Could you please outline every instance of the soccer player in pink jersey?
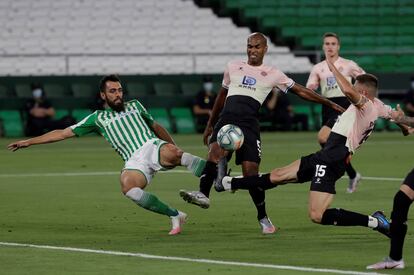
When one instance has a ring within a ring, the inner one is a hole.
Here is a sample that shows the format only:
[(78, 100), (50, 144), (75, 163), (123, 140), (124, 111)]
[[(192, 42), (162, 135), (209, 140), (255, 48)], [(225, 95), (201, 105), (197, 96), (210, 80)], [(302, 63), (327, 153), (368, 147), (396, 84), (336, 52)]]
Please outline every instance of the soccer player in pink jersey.
[[(225, 161), (226, 152), (221, 149), (216, 141), (217, 133), (222, 126), (228, 124), (235, 124), (242, 129), (245, 139), (242, 147), (235, 152), (237, 165), (241, 164), (244, 177), (258, 175), (261, 156), (261, 144), (258, 118), (258, 110), (269, 93), (275, 86), (285, 93), (290, 91), (307, 100), (323, 104), (341, 112), (343, 108), (321, 96), (315, 92), (296, 83), (277, 68), (263, 64), (263, 59), (267, 49), (267, 41), (264, 35), (260, 33), (252, 33), (247, 40), (247, 61), (232, 61), (228, 63), (224, 73), (222, 87), (219, 92), (203, 136), (205, 144), (209, 142), (208, 160), (200, 178), (200, 191), (191, 191), (181, 190), (180, 195), (186, 201), (197, 205), (203, 208), (208, 208), (210, 203), (209, 198), (210, 190), (217, 175), (217, 163)], [(253, 187), (249, 191), (257, 210), (257, 216), (263, 234), (273, 234), (277, 230), (267, 216), (265, 205), (265, 192), (261, 188)], [(224, 176), (225, 172), (219, 174)]]
[[(329, 70), (327, 62), (325, 60), (313, 66), (309, 76), (306, 87), (316, 91), (320, 87), (321, 94), (325, 97), (345, 108), (349, 106), (350, 102), (341, 90), (332, 72)], [(343, 58), (339, 56), (340, 40), (338, 36), (334, 33), (324, 33), (323, 40), (323, 50), (326, 57), (331, 59), (344, 77), (350, 82), (358, 76), (365, 73), (354, 61)], [(318, 134), (318, 142), (323, 146), (325, 145), (332, 128), (339, 114), (339, 113), (329, 108), (322, 106), (322, 126)], [(361, 177), (360, 173), (356, 172), (350, 162), (345, 169), (349, 177), (349, 184), (347, 190), (348, 193), (353, 193), (356, 189)]]
[[(405, 264), (403, 258), (402, 258), (404, 242), (407, 231), (407, 221), (409, 209), (414, 199), (414, 169), (412, 169), (406, 177), (400, 187), (399, 191), (395, 194), (393, 202), (393, 207), (391, 215), (392, 222), (390, 228), (391, 235), (389, 256), (377, 263), (367, 266), (367, 269), (401, 269), (405, 268)], [(414, 127), (414, 117), (405, 116), (403, 111), (397, 105), (397, 111), (391, 115), (395, 122)], [(407, 132), (411, 134), (414, 132), (414, 128), (409, 128)]]
[(308, 212), (311, 220), (316, 223), (324, 225), (351, 226), (363, 226), (372, 228), (390, 237), (390, 224), (381, 211), (377, 211), (370, 215), (366, 215), (338, 208), (329, 208), (334, 198), (335, 190), (335, 182), (345, 174), (345, 167), (357, 149), (365, 142), (372, 132), (376, 121), (379, 116), (390, 120), (393, 111), (391, 107), (383, 104), (380, 100), (376, 98), (378, 82), (376, 77), (370, 74), (357, 75), (354, 86), (342, 75), (332, 62), (328, 60), (329, 67), (333, 72), (338, 84), (343, 92), (352, 103), (336, 122), (333, 128), (325, 146), (318, 152), (301, 158), (282, 168), (276, 168), (269, 173), (261, 176), (234, 178), (225, 175), (220, 182), (223, 190), (249, 189), (255, 186), (264, 189), (268, 189), (288, 183), (300, 183), (311, 181)]

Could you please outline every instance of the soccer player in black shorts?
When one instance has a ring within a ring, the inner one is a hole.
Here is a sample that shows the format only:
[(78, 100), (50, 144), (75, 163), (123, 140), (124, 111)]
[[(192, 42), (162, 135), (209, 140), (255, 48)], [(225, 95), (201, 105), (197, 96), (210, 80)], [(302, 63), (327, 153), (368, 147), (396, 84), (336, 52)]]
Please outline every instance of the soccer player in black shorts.
[[(236, 163), (241, 164), (244, 177), (258, 175), (261, 155), (261, 146), (258, 116), (258, 112), (264, 100), (273, 88), (277, 88), (284, 92), (291, 91), (306, 100), (326, 105), (340, 112), (345, 109), (326, 99), (315, 92), (296, 83), (277, 68), (263, 64), (263, 59), (267, 49), (267, 41), (264, 35), (260, 33), (252, 33), (247, 40), (247, 62), (239, 60), (228, 62), (223, 78), (223, 83), (214, 105), (213, 110), (203, 135), (204, 143), (209, 146), (208, 159), (200, 180), (200, 191), (191, 191), (181, 190), (180, 195), (185, 201), (198, 205), (203, 208), (208, 208), (210, 204), (209, 196), (210, 190), (217, 175), (217, 163), (222, 163), (225, 159), (227, 152), (220, 148), (216, 140), (218, 130), (225, 124), (234, 124), (240, 127), (244, 133), (245, 139), (243, 146), (236, 153)], [(254, 187), (248, 190), (257, 209), (257, 217), (263, 234), (273, 234), (276, 230), (267, 215), (265, 205), (265, 193), (263, 189)], [(210, 141), (207, 142), (210, 135)]]
[[(322, 95), (346, 109), (349, 107), (350, 103), (346, 96), (342, 92), (337, 83), (334, 76), (327, 66), (326, 61), (323, 61), (313, 66), (307, 82), (306, 87), (315, 90), (319, 88)], [(365, 73), (363, 69), (358, 66), (354, 61), (343, 58), (339, 56), (340, 40), (337, 34), (330, 32), (323, 34), (323, 49), (325, 56), (331, 58), (335, 65), (339, 70), (350, 82), (358, 76)], [(340, 114), (330, 108), (326, 108), (322, 105), (322, 126), (318, 134), (318, 141), (322, 147), (325, 145), (332, 128)], [(361, 179), (361, 174), (356, 171), (349, 162), (346, 166), (346, 171), (349, 177), (349, 184), (346, 192), (351, 193), (355, 192), (358, 184)]]

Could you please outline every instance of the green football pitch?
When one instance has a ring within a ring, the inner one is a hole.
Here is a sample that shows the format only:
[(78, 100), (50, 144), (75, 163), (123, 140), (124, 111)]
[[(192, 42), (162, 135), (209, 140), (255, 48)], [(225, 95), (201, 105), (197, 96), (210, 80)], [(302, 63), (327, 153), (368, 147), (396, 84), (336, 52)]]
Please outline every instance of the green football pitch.
[[(320, 226), (309, 221), (307, 214), (308, 183), (282, 186), (267, 192), (268, 213), (274, 224), (281, 229), (272, 236), (262, 236), (256, 217), (256, 212), (247, 191), (239, 191), (234, 194), (211, 192), (211, 208), (206, 210), (184, 202), (178, 195), (179, 189), (198, 189), (198, 180), (181, 167), (157, 174), (146, 191), (156, 194), (159, 198), (190, 215), (181, 235), (168, 237), (169, 218), (140, 209), (120, 193), (118, 176), (124, 162), (102, 138), (98, 137), (72, 138), (59, 143), (36, 146), (12, 153), (5, 149), (11, 139), (0, 139), (0, 274), (252, 274), (366, 274), (365, 266), (380, 260), (388, 254), (389, 242), (383, 235), (365, 227), (348, 227)], [(389, 216), (394, 196), (402, 180), (413, 167), (414, 137), (404, 137), (397, 132), (387, 133), (375, 132), (353, 158), (353, 164), (364, 177), (356, 193), (346, 194), (347, 179), (342, 179), (336, 184), (337, 193), (333, 206), (368, 214), (380, 209)], [(262, 172), (270, 171), (274, 167), (284, 166), (294, 160), (317, 150), (316, 133), (263, 133), (262, 138)], [(205, 157), (207, 151), (198, 135), (174, 135), (176, 142), (183, 150)], [(397, 272), (388, 270), (382, 273), (401, 274), (414, 274), (414, 228), (409, 226), (404, 253), (407, 269)], [(240, 168), (232, 163), (233, 175), (240, 174)], [(409, 216), (409, 223), (413, 216), (413, 210)]]

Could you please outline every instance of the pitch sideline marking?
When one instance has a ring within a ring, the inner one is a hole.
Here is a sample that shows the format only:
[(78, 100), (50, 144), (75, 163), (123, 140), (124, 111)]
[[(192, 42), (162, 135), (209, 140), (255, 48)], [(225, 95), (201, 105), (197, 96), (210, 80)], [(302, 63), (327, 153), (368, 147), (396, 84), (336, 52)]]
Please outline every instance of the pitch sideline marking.
[[(115, 175), (119, 175), (121, 171), (109, 171), (107, 172), (103, 171), (97, 172), (74, 172), (52, 173), (38, 173), (16, 174), (0, 174), (0, 178), (26, 177), (44, 177), (65, 176), (100, 176)], [(385, 181), (397, 181), (402, 182), (405, 178), (398, 178), (378, 177), (374, 177), (362, 176), (362, 180)], [(176, 170), (161, 171), (158, 173), (191, 173), (187, 170), (183, 170), (175, 169)], [(235, 175), (239, 175), (242, 173), (235, 171)]]
[(245, 262), (225, 261), (205, 259), (201, 259), (178, 257), (162, 256), (139, 253), (124, 252), (120, 251), (102, 250), (88, 249), (82, 248), (66, 247), (43, 245), (39, 245), (18, 243), (4, 242), (0, 242), (0, 246), (17, 247), (25, 247), (41, 249), (58, 250), (74, 252), (101, 254), (121, 256), (128, 256), (149, 259), (190, 262), (213, 264), (236, 266), (251, 267), (267, 268), (274, 269), (291, 270), (309, 272), (332, 273), (338, 274), (342, 274), (365, 275), (380, 274), (384, 275), (384, 273), (364, 272), (341, 270), (332, 269), (312, 268), (296, 266), (279, 265), (269, 264), (262, 264)]

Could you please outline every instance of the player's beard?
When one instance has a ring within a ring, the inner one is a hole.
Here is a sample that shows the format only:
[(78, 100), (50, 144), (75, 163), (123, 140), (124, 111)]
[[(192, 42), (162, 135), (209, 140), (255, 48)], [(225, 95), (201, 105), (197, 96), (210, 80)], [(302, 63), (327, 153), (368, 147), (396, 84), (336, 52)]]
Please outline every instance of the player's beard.
[(108, 101), (107, 103), (110, 108), (117, 112), (121, 112), (125, 110), (124, 106), (124, 102), (122, 98), (120, 98), (117, 102), (115, 101), (112, 102)]

